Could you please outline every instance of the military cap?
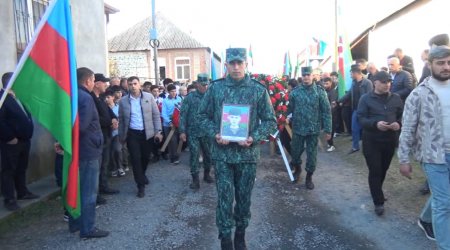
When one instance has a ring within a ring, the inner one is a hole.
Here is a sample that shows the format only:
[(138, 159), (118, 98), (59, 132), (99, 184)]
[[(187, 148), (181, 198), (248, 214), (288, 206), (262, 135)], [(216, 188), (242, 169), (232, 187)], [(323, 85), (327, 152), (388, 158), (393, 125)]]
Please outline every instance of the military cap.
[(196, 82), (201, 84), (202, 85), (208, 85), (209, 83), (209, 75), (205, 73), (201, 73), (197, 75), (197, 78)]
[(228, 63), (234, 61), (239, 61), (246, 62), (247, 60), (247, 56), (246, 49), (244, 48), (229, 48), (227, 49), (226, 50), (226, 62)]
[(301, 72), (302, 76), (305, 75), (310, 75), (312, 72), (312, 68), (311, 66), (307, 66), (305, 67), (301, 67)]
[(383, 83), (392, 82), (392, 80), (391, 75), (387, 72), (383, 70), (382, 70), (378, 72), (374, 75), (373, 82), (374, 80), (374, 82), (378, 80), (379, 81)]
[(236, 108), (231, 108), (228, 113), (228, 115), (239, 116), (241, 115), (241, 113), (240, 109)]
[(362, 71), (359, 64), (354, 64), (352, 65), (351, 66), (351, 70), (349, 70), (353, 73), (362, 73)]

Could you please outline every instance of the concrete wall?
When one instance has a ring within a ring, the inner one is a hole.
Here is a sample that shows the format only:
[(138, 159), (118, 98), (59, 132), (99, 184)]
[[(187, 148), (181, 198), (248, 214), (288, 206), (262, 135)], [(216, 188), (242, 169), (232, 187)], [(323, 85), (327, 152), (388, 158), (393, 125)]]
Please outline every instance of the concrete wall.
[(14, 22), (13, 1), (0, 1), (0, 8), (1, 12), (0, 17), (0, 22), (2, 29), (2, 33), (0, 41), (0, 74), (3, 75), (3, 73), (9, 71), (13, 71), (16, 63), (16, 56), (17, 58), (15, 39), (15, 27)]
[[(96, 72), (107, 73), (107, 49), (105, 29), (106, 25), (103, 0), (72, 0), (72, 16), (74, 28), (74, 34), (76, 42), (77, 63), (79, 67), (83, 66), (88, 67)], [(35, 128), (32, 140), (31, 151), (29, 159), (29, 164), (27, 173), (28, 181), (31, 182), (40, 178), (53, 174), (54, 168), (54, 160), (55, 154), (53, 148), (54, 139), (44, 128), (35, 122)], [(0, 1), (0, 27), (2, 27), (2, 35), (0, 41), (0, 74), (6, 71), (13, 71), (18, 60), (17, 55), (15, 32), (15, 24), (13, 8), (13, 1)]]
[(423, 66), (420, 56), (423, 50), (429, 48), (428, 41), (432, 36), (442, 33), (450, 33), (450, 19), (446, 18), (448, 14), (448, 2), (444, 0), (433, 0), (427, 4), (410, 12), (409, 13), (370, 33), (369, 44), (369, 61), (375, 62), (379, 68), (382, 66), (387, 66), (387, 56), (393, 53), (396, 48), (402, 48), (405, 54), (411, 56), (413, 59), (417, 78), (420, 78)]
[(107, 54), (106, 33), (106, 24), (104, 12), (104, 0), (71, 0), (72, 8), (73, 24), (76, 45), (77, 61), (78, 67), (87, 67), (98, 73), (106, 73), (108, 69), (107, 65)]

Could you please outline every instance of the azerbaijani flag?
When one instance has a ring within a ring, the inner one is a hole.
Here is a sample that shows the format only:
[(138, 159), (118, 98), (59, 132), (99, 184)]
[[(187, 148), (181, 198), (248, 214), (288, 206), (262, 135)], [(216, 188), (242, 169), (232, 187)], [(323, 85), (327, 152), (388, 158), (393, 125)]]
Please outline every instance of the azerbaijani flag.
[(338, 68), (339, 72), (338, 91), (338, 96), (341, 97), (344, 95), (346, 91), (350, 89), (352, 82), (352, 80), (350, 72), (352, 61), (352, 57), (350, 47), (348, 46), (349, 45), (344, 43), (343, 38), (342, 36), (339, 36), (338, 53)]
[(21, 58), (11, 79), (5, 90), (13, 89), (17, 97), (30, 112), (35, 119), (48, 130), (61, 145), (64, 150), (63, 183), (62, 192), (64, 204), (69, 213), (76, 219), (80, 214), (79, 179), (78, 165), (79, 135), (78, 100), (75, 49), (69, 0), (53, 0), (48, 7), (24, 53)]
[(251, 62), (252, 68), (254, 66), (253, 55), (251, 44), (250, 43), (249, 52), (249, 58), (251, 58)]
[(291, 59), (290, 61), (290, 56), (289, 52), (286, 52), (285, 55), (283, 71), (283, 75), (291, 77), (292, 68)]

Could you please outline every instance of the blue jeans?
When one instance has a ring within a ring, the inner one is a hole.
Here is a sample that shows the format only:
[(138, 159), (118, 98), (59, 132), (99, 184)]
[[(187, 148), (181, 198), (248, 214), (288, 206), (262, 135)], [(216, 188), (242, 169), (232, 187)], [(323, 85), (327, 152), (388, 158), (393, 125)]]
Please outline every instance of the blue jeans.
[(100, 168), (99, 163), (99, 159), (92, 160), (79, 160), (79, 179), (80, 187), (81, 213), (80, 217), (76, 219), (69, 217), (69, 230), (73, 230), (80, 229), (80, 237), (84, 237), (93, 231), (95, 226), (95, 211), (98, 188), (99, 180), (99, 174)]
[(355, 149), (360, 149), (360, 145), (359, 145), (361, 134), (361, 127), (357, 119), (357, 112), (355, 109), (352, 113), (352, 148)]
[(446, 164), (436, 164), (424, 163), (423, 168), (428, 180), (431, 192), (431, 200), (432, 218), (433, 228), (437, 244), (439, 249), (450, 249), (450, 175), (450, 154), (445, 154)]

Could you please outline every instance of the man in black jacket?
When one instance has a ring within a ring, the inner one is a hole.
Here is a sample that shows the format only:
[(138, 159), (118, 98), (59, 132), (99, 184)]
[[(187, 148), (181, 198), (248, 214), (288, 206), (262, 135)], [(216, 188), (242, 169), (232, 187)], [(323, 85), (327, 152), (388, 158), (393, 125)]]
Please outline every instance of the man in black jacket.
[(382, 215), (384, 212), (384, 205), (385, 199), (382, 188), (385, 177), (398, 143), (398, 133), (400, 127), (403, 109), (403, 103), (398, 95), (389, 91), (392, 80), (389, 73), (380, 70), (374, 77), (374, 91), (367, 94), (361, 97), (357, 112), (358, 120), (363, 130), (362, 136), (363, 144), (363, 152), (369, 171), (369, 185), (375, 209), (376, 215)]
[(364, 94), (372, 92), (373, 88), (373, 85), (371, 81), (363, 77), (362, 71), (359, 66), (356, 64), (351, 66), (352, 84), (350, 91), (345, 94), (339, 101), (341, 104), (349, 101), (351, 102), (352, 116), (351, 122), (352, 140), (352, 148), (348, 154), (351, 154), (360, 150), (360, 146), (359, 144), (361, 133), (361, 129), (360, 125), (357, 120), (357, 115), (358, 104), (361, 96), (365, 95)]
[[(26, 188), (26, 171), (28, 163), (30, 148), (30, 141), (33, 134), (33, 122), (30, 114), (14, 95), (13, 92), (6, 93), (2, 89), (0, 92), (0, 99), (4, 93), (7, 95), (2, 107), (0, 109), (0, 142), (1, 164), (1, 189), (4, 200), (4, 205), (8, 210), (13, 211), (20, 208), (17, 203), (15, 191), (17, 193), (17, 200), (32, 199), (40, 197), (32, 193)], [(2, 83), (5, 87), (12, 75), (12, 71), (2, 75)]]
[[(99, 117), (100, 124), (104, 140), (102, 156), (100, 162), (99, 187), (99, 193), (108, 195), (113, 194), (119, 193), (119, 191), (109, 187), (108, 178), (110, 158), (110, 154), (112, 134), (112, 129), (118, 129), (118, 120), (116, 116), (112, 110), (108, 106), (104, 100), (102, 94), (104, 94), (106, 90), (107, 84), (105, 84), (111, 80), (102, 74), (97, 73), (95, 76), (95, 81), (93, 90), (91, 94), (94, 100), (95, 104)], [(99, 198), (99, 202), (104, 199)]]
[(388, 59), (388, 63), (389, 71), (393, 80), (392, 81), (390, 92), (398, 94), (401, 98), (403, 102), (404, 102), (412, 90), (413, 88), (413, 80), (412, 75), (408, 72), (402, 69), (399, 58), (395, 57), (391, 57)]

